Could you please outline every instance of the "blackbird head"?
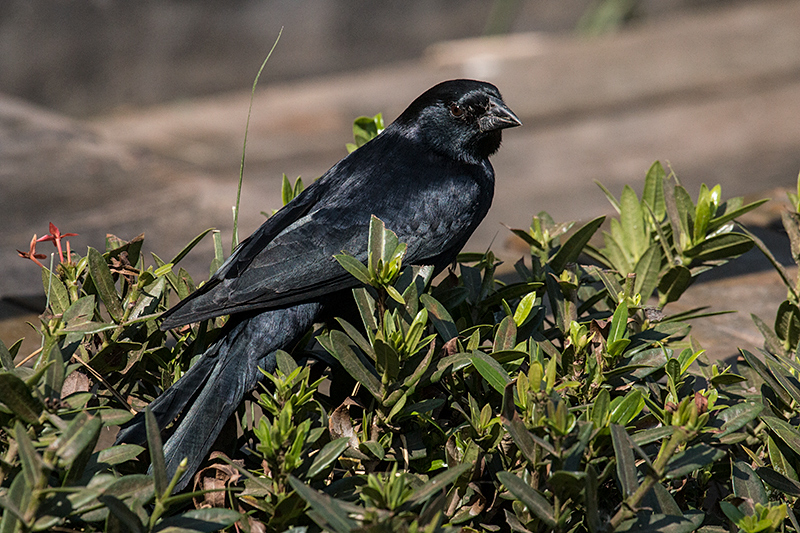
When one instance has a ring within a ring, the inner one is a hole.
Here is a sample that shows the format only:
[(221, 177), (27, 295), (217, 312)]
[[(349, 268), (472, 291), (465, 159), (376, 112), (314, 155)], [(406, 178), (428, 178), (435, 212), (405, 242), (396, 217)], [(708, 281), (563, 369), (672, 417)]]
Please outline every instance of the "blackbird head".
[(497, 151), (501, 143), (503, 129), (521, 125), (521, 122), (503, 101), (498, 89), (492, 84), (476, 80), (458, 79), (440, 83), (431, 88), (414, 100), (394, 123), (403, 134), (420, 141), (429, 149), (458, 160), (474, 163), (484, 160)]

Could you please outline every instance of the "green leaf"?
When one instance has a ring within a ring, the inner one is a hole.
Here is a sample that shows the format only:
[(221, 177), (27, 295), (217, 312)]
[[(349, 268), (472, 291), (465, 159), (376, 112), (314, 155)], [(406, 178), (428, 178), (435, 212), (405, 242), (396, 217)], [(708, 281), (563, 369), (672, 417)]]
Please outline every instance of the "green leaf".
[(658, 284), (658, 289), (661, 294), (660, 301), (661, 306), (678, 300), (683, 293), (691, 284), (693, 280), (690, 270), (684, 266), (680, 265), (676, 265), (669, 269), (661, 278)]
[(787, 406), (791, 405), (792, 400), (791, 397), (777, 381), (763, 362), (750, 352), (746, 350), (740, 349), (740, 352), (749, 366), (760, 376), (781, 402), (782, 402)]
[(649, 245), (649, 241), (644, 212), (636, 194), (631, 187), (625, 185), (620, 198), (621, 213), (620, 211), (620, 223), (623, 233), (621, 243), (627, 248), (628, 258), (632, 263), (636, 263), (642, 255)]
[(45, 395), (53, 401), (60, 400), (64, 381), (65, 365), (62, 353), (57, 344), (53, 344), (48, 355), (48, 361), (49, 365), (45, 373)]
[(371, 284), (371, 277), (368, 268), (354, 257), (345, 253), (333, 255), (337, 262), (349, 273), (354, 277), (363, 283), (367, 284)]
[(553, 506), (538, 492), (526, 483), (522, 479), (510, 472), (501, 471), (497, 473), (497, 477), (513, 496), (526, 506), (530, 512), (538, 517), (549, 527), (554, 528), (556, 524)]
[(119, 445), (115, 445), (97, 452), (97, 462), (112, 465), (117, 465), (136, 458), (145, 449), (141, 446), (130, 444), (123, 444)]
[(516, 411), (514, 401), (514, 384), (511, 383), (506, 386), (503, 397), (503, 405), (501, 415), (501, 421), (518, 448), (530, 465), (535, 465), (541, 459), (537, 459), (536, 445), (539, 445), (546, 451), (552, 454), (557, 454), (552, 445), (528, 431), (520, 417)]
[(391, 383), (396, 380), (400, 370), (400, 356), (389, 343), (383, 342), (379, 337), (373, 342), (376, 358), (376, 369), (381, 378), (382, 383), (386, 384)]
[(797, 379), (793, 376), (776, 361), (770, 356), (765, 356), (767, 366), (775, 379), (781, 386), (791, 397), (796, 402), (800, 405), (800, 388), (798, 388)]
[(100, 418), (91, 416), (86, 412), (82, 411), (70, 422), (67, 428), (56, 440), (50, 447), (67, 465), (71, 465), (76, 458), (88, 449), (90, 453), (98, 439), (102, 428), (102, 423)]
[(43, 488), (46, 483), (45, 476), (45, 465), (40, 455), (36, 452), (24, 426), (17, 420), (14, 430), (14, 438), (17, 442), (19, 455), (22, 466), (22, 471), (28, 490), (39, 490)]
[(427, 294), (421, 294), (420, 300), (429, 313), (431, 321), (439, 334), (445, 342), (458, 336), (458, 330), (452, 318), (446, 308), (434, 298)]
[(681, 516), (667, 515), (658, 513), (640, 512), (635, 519), (628, 520), (622, 523), (619, 527), (615, 529), (615, 533), (690, 533), (696, 531), (702, 524), (705, 517), (705, 513), (701, 511), (687, 511)]
[(349, 533), (357, 528), (357, 523), (349, 518), (347, 514), (337, 500), (308, 486), (293, 476), (289, 475), (289, 483), (299, 496), (305, 500), (316, 512), (318, 517), (325, 522), (319, 524), (324, 530), (328, 526), (337, 533)]
[(364, 441), (359, 444), (359, 448), (360, 450), (368, 453), (379, 460), (383, 460), (385, 456), (385, 452), (383, 446), (376, 441)]
[(796, 497), (800, 497), (800, 482), (791, 479), (770, 468), (760, 467), (755, 470), (761, 480), (765, 482), (773, 488), (778, 490), (790, 496)]
[(612, 205), (617, 212), (617, 213), (621, 213), (621, 208), (619, 203), (613, 195), (603, 184), (596, 180), (594, 180), (595, 184), (602, 190), (608, 200)]
[(681, 380), (681, 365), (679, 361), (674, 358), (670, 358), (667, 362), (665, 366), (665, 371), (672, 381), (673, 385), (676, 387), (678, 386)]
[(112, 319), (117, 323), (121, 322), (124, 312), (120, 299), (117, 292), (111, 272), (105, 259), (101, 253), (89, 246), (87, 255), (88, 269), (101, 300), (105, 305), (108, 312)]
[(624, 427), (612, 423), (610, 427), (613, 446), (616, 458), (616, 464), (617, 476), (625, 497), (628, 497), (634, 493), (639, 486), (632, 442)]
[(104, 426), (118, 426), (124, 424), (134, 417), (134, 414), (129, 411), (121, 409), (102, 409), (97, 413), (102, 421)]
[(756, 418), (762, 412), (764, 405), (750, 402), (740, 402), (718, 412), (715, 418), (723, 422), (720, 433), (715, 436), (721, 438), (740, 429)]
[(626, 337), (628, 317), (628, 307), (627, 302), (624, 298), (618, 305), (612, 317), (611, 326), (608, 337), (608, 343), (610, 344), (620, 340)]
[(590, 221), (573, 233), (548, 262), (550, 266), (556, 274), (560, 273), (568, 263), (576, 262), (578, 257), (583, 249), (597, 230), (605, 220), (605, 216), (601, 216)]
[(631, 440), (638, 446), (644, 446), (651, 443), (671, 437), (675, 429), (673, 426), (661, 426), (640, 431), (631, 436)]
[(29, 386), (14, 374), (10, 372), (0, 372), (0, 402), (10, 409), (12, 413), (23, 421), (29, 424), (37, 424), (44, 407), (40, 400), (32, 396)]
[(13, 371), (14, 367), (14, 358), (2, 340), (0, 340), (0, 367), (5, 371)]
[(800, 341), (800, 309), (789, 300), (785, 300), (779, 307), (777, 312), (774, 329), (779, 339), (784, 342), (784, 347), (790, 350), (795, 349)]
[(674, 479), (681, 478), (691, 473), (701, 469), (715, 461), (721, 459), (725, 454), (724, 449), (715, 448), (703, 443), (688, 448), (672, 457), (668, 464), (666, 475), (666, 479)]
[(661, 247), (659, 243), (653, 243), (642, 255), (634, 268), (634, 272), (636, 276), (634, 288), (635, 293), (641, 294), (643, 302), (652, 295), (658, 284), (662, 260)]
[(166, 497), (170, 494), (165, 494), (169, 481), (167, 474), (162, 442), (160, 431), (155, 417), (150, 409), (150, 405), (145, 408), (145, 420), (148, 448), (150, 453), (156, 494), (160, 497)]
[(290, 202), (293, 198), (293, 189), (286, 174), (284, 172), (282, 176), (281, 191), (281, 195), (282, 203), (284, 206)]
[(800, 450), (800, 432), (795, 428), (783, 420), (770, 416), (760, 416), (761, 420), (768, 426), (770, 430), (792, 450)]
[(26, 522), (24, 516), (30, 505), (33, 492), (26, 482), (25, 476), (21, 475), (16, 475), (13, 479), (8, 490), (2, 502), (8, 501), (10, 505), (8, 506), (3, 505), (4, 510), (0, 524), (0, 533), (15, 533), (18, 531), (25, 531)]
[(767, 438), (767, 450), (770, 463), (773, 469), (777, 472), (793, 480), (798, 480), (798, 476), (793, 464), (795, 453), (788, 450), (785, 452), (792, 454), (791, 459), (786, 457), (781, 448), (786, 448), (769, 435)]
[(42, 268), (42, 277), (44, 290), (50, 308), (54, 314), (62, 314), (70, 305), (70, 301), (69, 294), (67, 289), (59, 277), (46, 268)]
[(197, 236), (180, 251), (169, 263), (176, 265), (197, 245), (206, 235), (214, 230), (214, 228), (210, 228), (205, 230)]
[(708, 227), (708, 231), (712, 232), (729, 222), (769, 201), (769, 198), (764, 198), (751, 203), (736, 209), (727, 212), (722, 215), (711, 220)]
[(379, 401), (383, 400), (384, 391), (384, 387), (381, 383), (374, 368), (367, 360), (353, 349), (352, 342), (345, 334), (337, 330), (332, 330), (327, 338), (322, 336), (318, 337), (320, 344), (340, 362), (347, 372), (363, 386)]
[(221, 232), (218, 230), (212, 230), (212, 239), (214, 250), (214, 258), (211, 262), (209, 268), (210, 276), (213, 276), (216, 271), (221, 267), (225, 260), (222, 242), (221, 239)]
[(113, 518), (119, 521), (126, 530), (132, 533), (144, 532), (142, 524), (138, 516), (124, 503), (116, 497), (109, 495), (101, 495), (97, 499), (110, 510), (109, 522)]
[(595, 399), (591, 409), (591, 420), (595, 427), (599, 429), (607, 426), (610, 420), (610, 414), (609, 410), (610, 400), (610, 392), (606, 389), (601, 389), (601, 390)]
[(472, 355), (470, 359), (473, 365), (487, 382), (497, 391), (502, 395), (507, 384), (511, 383), (511, 379), (499, 363), (492, 358), (481, 352), (476, 350)]
[(154, 533), (211, 533), (225, 529), (233, 525), (243, 518), (241, 514), (231, 509), (219, 508), (207, 508), (203, 509), (193, 509), (185, 512), (180, 515), (166, 518), (158, 523), (156, 527), (153, 529)]
[(498, 326), (493, 345), (493, 351), (512, 350), (516, 345), (517, 329), (515, 321), (511, 316), (505, 316)]
[(684, 251), (685, 255), (698, 262), (728, 259), (738, 256), (750, 250), (754, 244), (751, 238), (744, 234), (731, 232), (710, 237)]
[(525, 323), (534, 307), (537, 299), (537, 294), (534, 292), (529, 292), (520, 301), (514, 313), (513, 319), (516, 326), (519, 327)]
[(740, 460), (733, 463), (732, 468), (731, 479), (734, 495), (740, 498), (750, 499), (755, 503), (766, 505), (768, 502), (767, 494), (760, 479), (756, 473), (746, 462)]
[(666, 212), (663, 189), (663, 182), (666, 175), (664, 168), (659, 161), (655, 161), (651, 166), (646, 175), (644, 189), (642, 198), (642, 202), (646, 204), (655, 216), (656, 220), (654, 221), (657, 225), (665, 216)]
[(450, 468), (427, 481), (424, 485), (414, 490), (410, 496), (408, 501), (414, 505), (416, 505), (427, 501), (438, 492), (446, 489), (446, 487), (455, 481), (464, 474), (475, 467), (471, 464), (462, 464)]

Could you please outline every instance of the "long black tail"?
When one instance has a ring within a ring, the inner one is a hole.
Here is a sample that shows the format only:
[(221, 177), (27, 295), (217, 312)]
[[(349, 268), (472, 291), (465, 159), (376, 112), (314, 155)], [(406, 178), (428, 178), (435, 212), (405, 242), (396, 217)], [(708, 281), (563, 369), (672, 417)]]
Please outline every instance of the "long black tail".
[[(240, 318), (231, 317), (235, 321), (218, 341), (207, 350), (196, 364), (177, 382), (150, 404), (161, 430), (183, 412), (182, 418), (174, 432), (164, 445), (167, 474), (171, 479), (184, 457), (188, 459), (187, 470), (179, 481), (176, 490), (182, 490), (189, 482), (217, 438), (223, 426), (238, 406), (247, 392), (254, 388), (262, 376), (258, 368), (271, 372), (275, 369), (275, 351), (289, 346), (298, 340), (314, 322), (319, 314), (321, 305), (317, 303), (309, 303)], [(144, 416), (141, 412), (117, 437), (117, 443), (144, 443), (146, 439)]]

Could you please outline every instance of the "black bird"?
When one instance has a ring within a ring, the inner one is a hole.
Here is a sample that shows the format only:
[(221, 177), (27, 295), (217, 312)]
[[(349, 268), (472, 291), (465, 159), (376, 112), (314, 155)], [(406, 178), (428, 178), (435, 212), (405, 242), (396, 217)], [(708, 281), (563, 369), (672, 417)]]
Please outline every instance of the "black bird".
[[(255, 387), (261, 376), (258, 367), (274, 372), (276, 350), (291, 346), (321, 317), (324, 310), (351, 297), (349, 289), (360, 284), (332, 258), (343, 250), (366, 263), (367, 232), (371, 215), (377, 216), (407, 244), (406, 264), (433, 265), (437, 273), (450, 265), (490, 208), (494, 190), (494, 171), (488, 159), (501, 145), (501, 130), (522, 124), (504, 103), (496, 87), (488, 83), (464, 79), (441, 82), (416, 98), (400, 116), (379, 135), (337, 163), (320, 178), (270, 218), (254, 233), (242, 242), (206, 284), (163, 315), (162, 330), (224, 315), (233, 314), (220, 338), (181, 379), (150, 404), (161, 429), (182, 414), (182, 418), (164, 448), (168, 475), (173, 476), (182, 458), (188, 458), (188, 467), (177, 488), (184, 489), (245, 394)], [(118, 435), (117, 442), (143, 443), (146, 439), (141, 413)]]

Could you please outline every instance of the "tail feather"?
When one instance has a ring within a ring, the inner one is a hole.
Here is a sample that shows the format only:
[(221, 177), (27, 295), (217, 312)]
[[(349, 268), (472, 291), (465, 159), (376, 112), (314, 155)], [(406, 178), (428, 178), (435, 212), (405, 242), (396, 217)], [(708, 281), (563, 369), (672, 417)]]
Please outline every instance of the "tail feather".
[[(178, 381), (156, 398), (149, 406), (156, 419), (159, 428), (163, 429), (171, 422), (176, 419), (185, 408), (200, 392), (215, 367), (216, 359), (211, 351), (215, 348), (211, 346), (207, 351)], [(145, 425), (144, 410), (135, 416), (132, 420), (123, 426), (116, 438), (116, 444), (124, 443), (144, 445), (147, 439)]]
[[(164, 446), (167, 474), (171, 479), (183, 459), (187, 458), (187, 469), (177, 485), (176, 491), (185, 488), (211, 448), (229, 417), (233, 414), (247, 392), (254, 388), (262, 376), (259, 367), (271, 373), (275, 367), (275, 351), (287, 347), (297, 341), (314, 322), (321, 308), (319, 303), (307, 303), (284, 309), (273, 310), (241, 318), (217, 341), (185, 375), (152, 404), (161, 429), (184, 411), (183, 418)], [(136, 429), (132, 426), (124, 430), (117, 442), (133, 442), (132, 438), (141, 438), (144, 433), (143, 418)]]

